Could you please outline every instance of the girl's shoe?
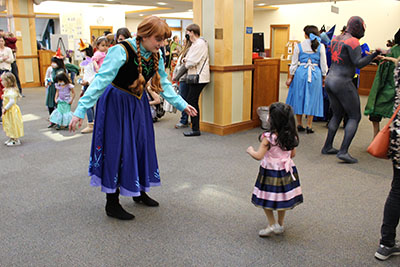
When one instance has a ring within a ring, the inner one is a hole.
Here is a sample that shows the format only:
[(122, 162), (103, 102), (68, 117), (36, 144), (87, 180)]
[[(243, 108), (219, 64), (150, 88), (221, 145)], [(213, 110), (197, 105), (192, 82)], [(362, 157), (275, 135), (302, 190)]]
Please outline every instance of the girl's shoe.
[(315, 132), (314, 131), (312, 128), (306, 127), (306, 132), (307, 134), (311, 134)]
[(11, 141), (13, 140), (10, 138), (8, 140), (3, 143), (6, 145)]
[(284, 226), (282, 226), (277, 223), (277, 225), (276, 223), (273, 227), (273, 232), (276, 234), (282, 234), (284, 231)]
[(16, 146), (21, 145), (21, 143), (19, 139), (15, 140), (11, 140), (8, 144), (7, 142), (7, 146)]
[(304, 132), (305, 130), (305, 128), (303, 126), (299, 125), (297, 127), (298, 132)]
[(259, 231), (259, 236), (262, 237), (266, 237), (270, 236), (274, 233), (274, 229), (272, 225), (271, 227), (270, 224), (268, 227)]

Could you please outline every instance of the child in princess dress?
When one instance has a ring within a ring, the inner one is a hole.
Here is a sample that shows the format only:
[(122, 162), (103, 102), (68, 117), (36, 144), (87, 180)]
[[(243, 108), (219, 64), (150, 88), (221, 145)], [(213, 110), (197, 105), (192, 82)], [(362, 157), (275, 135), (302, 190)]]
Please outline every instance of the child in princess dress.
[(3, 102), (2, 110), (3, 120), (3, 128), (6, 134), (10, 138), (4, 144), (8, 146), (16, 146), (21, 144), (19, 138), (24, 135), (24, 131), (22, 118), (21, 114), (20, 109), (16, 103), (21, 96), (17, 87), (16, 79), (14, 75), (10, 72), (6, 72), (1, 75), (1, 82), (4, 87)]
[[(257, 160), (261, 160), (261, 165), (252, 196), (252, 204), (263, 209), (267, 217), (269, 224), (266, 228), (259, 231), (259, 237), (266, 237), (272, 234), (281, 234), (285, 231), (283, 225), (286, 210), (291, 209), (303, 202), (303, 198), (298, 175), (295, 165), (292, 159), (295, 155), (295, 148), (299, 144), (293, 111), (289, 105), (277, 102), (270, 105), (269, 109), (268, 130), (260, 136), (261, 144), (256, 152), (252, 146), (247, 148), (247, 153)], [(279, 214), (276, 222), (274, 212), (274, 209)]]
[(59, 130), (62, 128), (67, 128), (72, 118), (73, 113), (71, 111), (71, 105), (75, 96), (74, 87), (71, 83), (70, 80), (65, 72), (61, 72), (61, 73), (57, 75), (54, 82), (55, 82), (56, 93), (55, 98), (55, 103), (57, 104), (57, 108), (53, 111), (50, 117), (50, 122), (56, 124), (56, 129)]

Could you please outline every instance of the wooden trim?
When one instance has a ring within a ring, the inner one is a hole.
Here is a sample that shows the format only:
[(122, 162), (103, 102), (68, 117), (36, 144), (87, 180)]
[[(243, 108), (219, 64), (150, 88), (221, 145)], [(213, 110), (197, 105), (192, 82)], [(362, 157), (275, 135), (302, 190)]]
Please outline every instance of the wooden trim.
[(157, 11), (164, 10), (169, 10), (173, 8), (162, 7), (158, 7), (156, 8), (151, 8), (138, 10), (130, 11), (125, 11), (125, 15), (129, 14), (133, 14), (145, 12)]
[(36, 17), (35, 14), (11, 14), (6, 16), (8, 18), (34, 18)]
[(42, 18), (55, 19), (59, 19), (60, 15), (59, 13), (34, 13), (36, 18)]
[(17, 58), (15, 59), (28, 59), (35, 58), (39, 58), (39, 56), (37, 55), (20, 55), (15, 57)]
[(210, 66), (210, 71), (219, 72), (228, 72), (243, 71), (254, 70), (255, 67), (252, 65), (241, 65), (223, 66), (217, 66), (213, 65), (215, 66)]
[(28, 83), (22, 83), (21, 86), (23, 88), (38, 87), (42, 86), (41, 85), (41, 83), (39, 82), (30, 82)]
[(217, 125), (212, 123), (204, 122), (200, 122), (200, 127), (201, 131), (207, 132), (223, 136), (231, 134), (242, 131), (248, 130), (256, 127), (261, 124), (260, 123), (258, 119), (258, 121), (254, 120), (254, 121), (250, 120), (249, 121), (241, 122), (228, 125), (224, 126)]
[(269, 10), (267, 11), (274, 10), (272, 11), (279, 10), (279, 7), (267, 6), (256, 6), (256, 9), (265, 9), (265, 11)]

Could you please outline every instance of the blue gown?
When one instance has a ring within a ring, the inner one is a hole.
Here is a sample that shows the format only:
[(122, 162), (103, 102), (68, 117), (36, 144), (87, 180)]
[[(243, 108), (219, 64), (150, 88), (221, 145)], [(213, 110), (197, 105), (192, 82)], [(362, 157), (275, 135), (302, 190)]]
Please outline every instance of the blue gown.
[(301, 45), (299, 43), (299, 60), (300, 64), (297, 68), (292, 82), (290, 86), (286, 103), (293, 107), (295, 114), (302, 114), (323, 117), (323, 102), (322, 79), (322, 73), (319, 65), (320, 63), (320, 50), (321, 46), (319, 46), (316, 52), (311, 54), (303, 52)]
[[(94, 105), (97, 99), (95, 122), (92, 141), (89, 168), (89, 174), (92, 186), (101, 186), (102, 191), (106, 193), (114, 193), (118, 187), (122, 196), (139, 196), (141, 191), (147, 192), (151, 186), (160, 186), (160, 175), (155, 147), (154, 128), (148, 99), (145, 94), (139, 97), (122, 90), (111, 83), (126, 60), (126, 51), (118, 44), (110, 49), (98, 73), (84, 95), (80, 100), (74, 115), (83, 119), (86, 109)], [(164, 70), (164, 64), (161, 57), (158, 71), (161, 78), (161, 84), (164, 91), (161, 93), (164, 98), (180, 110), (186, 108), (187, 104), (181, 97), (175, 94)], [(151, 54), (141, 46), (142, 61), (145, 79), (149, 78), (148, 72), (152, 67), (145, 68), (145, 62), (150, 60)], [(136, 39), (127, 39), (128, 40), (136, 52)]]

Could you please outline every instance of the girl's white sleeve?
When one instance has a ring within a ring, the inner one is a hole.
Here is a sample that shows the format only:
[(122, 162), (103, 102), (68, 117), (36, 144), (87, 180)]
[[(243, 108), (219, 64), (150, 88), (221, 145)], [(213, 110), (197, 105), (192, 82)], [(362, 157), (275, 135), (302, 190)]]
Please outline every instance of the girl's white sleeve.
[(292, 56), (292, 59), (291, 64), (289, 69), (290, 75), (294, 75), (297, 69), (299, 60), (298, 62), (299, 53), (300, 51), (298, 46), (301, 45), (300, 43), (295, 46), (294, 52)]
[(11, 97), (9, 101), (5, 107), (4, 106), (5, 110), (8, 110), (10, 108), (12, 108), (10, 107), (16, 103), (15, 98)]
[(319, 44), (321, 45), (320, 50), (320, 69), (321, 67), (322, 76), (326, 76), (326, 75), (328, 71), (327, 61), (326, 54), (326, 50), (324, 44)]

